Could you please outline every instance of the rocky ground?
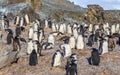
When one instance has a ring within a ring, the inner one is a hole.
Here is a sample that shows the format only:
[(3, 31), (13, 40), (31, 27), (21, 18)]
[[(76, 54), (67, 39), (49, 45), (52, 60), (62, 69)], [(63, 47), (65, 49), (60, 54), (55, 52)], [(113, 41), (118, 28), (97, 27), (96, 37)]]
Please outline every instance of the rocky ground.
[[(65, 71), (66, 58), (62, 58), (62, 65), (58, 67), (51, 67), (52, 55), (53, 57), (54, 52), (58, 49), (59, 49), (58, 47), (59, 43), (63, 43), (61, 41), (57, 41), (54, 49), (47, 50), (43, 50), (42, 52), (43, 56), (41, 56), (37, 59), (39, 60), (38, 65), (34, 66), (29, 66), (29, 55), (26, 55), (27, 45), (27, 43), (22, 43), (21, 41), (22, 47), (22, 48), (20, 52), (20, 60), (19, 58), (18, 63), (15, 63), (11, 65), (4, 67), (1, 69), (0, 70), (0, 75), (65, 75), (66, 72)], [(95, 66), (89, 65), (87, 58), (89, 58), (91, 53), (91, 48), (86, 46), (84, 50), (77, 50), (73, 49), (72, 52), (77, 54), (78, 58), (78, 75), (119, 75), (120, 73), (120, 48), (118, 47), (115, 48), (115, 50), (110, 52), (103, 55), (101, 55), (101, 61), (99, 66)], [(6, 38), (6, 32), (4, 32), (4, 34), (3, 38), (0, 43), (0, 50), (1, 48), (0, 54), (1, 52), (1, 51), (5, 50), (12, 50), (12, 45), (6, 45), (5, 36)], [(23, 37), (27, 40), (27, 31), (22, 33)], [(45, 29), (46, 35), (46, 37), (48, 33), (52, 31), (49, 29)], [(14, 30), (15, 28), (13, 24), (11, 24), (11, 29)], [(57, 40), (60, 37), (56, 37)]]

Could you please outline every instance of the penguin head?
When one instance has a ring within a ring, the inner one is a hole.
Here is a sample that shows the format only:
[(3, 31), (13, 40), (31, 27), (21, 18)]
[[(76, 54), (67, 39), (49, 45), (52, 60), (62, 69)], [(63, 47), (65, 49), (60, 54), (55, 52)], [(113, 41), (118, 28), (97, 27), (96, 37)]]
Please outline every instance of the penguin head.
[(47, 48), (51, 48), (50, 49), (54, 48), (54, 45), (51, 43), (47, 43)]
[(60, 50), (56, 50), (56, 52), (62, 52)]
[(76, 60), (77, 62), (77, 57), (76, 53), (72, 53), (74, 54), (71, 54), (70, 59), (74, 60), (75, 61)]
[(36, 50), (34, 48), (32, 51), (32, 54), (36, 54)]
[(56, 50), (55, 55), (63, 56), (62, 55), (62, 54), (60, 50)]
[(96, 48), (92, 48), (93, 51), (97, 51), (97, 49)]
[(76, 53), (72, 53), (74, 54), (71, 54), (70, 58), (75, 57), (73, 56), (77, 56)]
[(15, 36), (15, 39), (18, 39), (19, 37), (20, 36)]

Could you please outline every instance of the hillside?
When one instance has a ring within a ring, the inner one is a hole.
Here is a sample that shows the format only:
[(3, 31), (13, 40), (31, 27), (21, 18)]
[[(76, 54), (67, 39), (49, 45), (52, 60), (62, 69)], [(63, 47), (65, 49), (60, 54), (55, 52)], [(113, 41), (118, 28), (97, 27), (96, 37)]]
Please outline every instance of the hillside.
[[(75, 11), (79, 11), (85, 9), (81, 7), (77, 5), (76, 5), (73, 3), (67, 0), (42, 0), (42, 6), (44, 7), (48, 7), (50, 9), (58, 9), (62, 10)], [(25, 3), (27, 2), (24, 0), (0, 0), (0, 5), (6, 6), (12, 4), (24, 2)], [(35, 2), (36, 2), (37, 1), (35, 1)], [(33, 3), (33, 2), (32, 1), (32, 3)], [(33, 0), (33, 1), (34, 1), (34, 0)]]
[(57, 9), (69, 11), (79, 11), (83, 10), (83, 8), (74, 4), (74, 3), (69, 2), (71, 1), (63, 0), (43, 0), (42, 3), (43, 3), (43, 7), (45, 7), (45, 6), (50, 8), (53, 9)]
[[(73, 18), (77, 20), (78, 20), (82, 19), (79, 17), (81, 17), (85, 14), (82, 14), (87, 10), (83, 8), (74, 4), (74, 3), (69, 2), (71, 1), (63, 0), (42, 0), (42, 8), (40, 10), (36, 10), (36, 11), (40, 16), (42, 18), (47, 18), (49, 17), (58, 19), (61, 18), (66, 17)], [(25, 9), (30, 7), (29, 6), (29, 5), (26, 4), (24, 0), (5, 0), (7, 1), (1, 0), (2, 6), (3, 4), (6, 9), (7, 7), (6, 12), (6, 13), (9, 12), (11, 12), (15, 14), (15, 15), (21, 13), (19, 12), (23, 12), (23, 13), (28, 11), (30, 11)], [(20, 3), (22, 2), (22, 4), (18, 4)], [(19, 7), (20, 9), (20, 10), (18, 9)], [(20, 5), (22, 6), (19, 6)]]
[(120, 20), (120, 10), (105, 10), (106, 14), (110, 13), (108, 14), (110, 14), (119, 20)]
[(71, 1), (63, 0), (43, 0), (42, 5), (42, 9), (38, 12), (44, 13), (50, 17), (53, 18), (58, 18), (56, 19), (61, 18), (59, 19), (67, 17), (72, 18), (79, 20), (81, 20), (79, 18), (83, 16), (83, 14), (86, 10), (83, 8), (79, 6), (75, 5), (74, 4), (74, 3), (69, 2)]

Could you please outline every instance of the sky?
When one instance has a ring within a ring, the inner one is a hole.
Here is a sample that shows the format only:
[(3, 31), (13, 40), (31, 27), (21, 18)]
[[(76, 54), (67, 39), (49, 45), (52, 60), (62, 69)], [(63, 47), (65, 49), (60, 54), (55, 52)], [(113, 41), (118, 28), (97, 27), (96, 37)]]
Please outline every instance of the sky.
[(120, 0), (70, 0), (70, 1), (75, 3), (73, 4), (79, 5), (83, 7), (87, 7), (88, 4), (98, 4), (104, 8), (106, 10), (110, 10), (115, 9), (120, 10)]

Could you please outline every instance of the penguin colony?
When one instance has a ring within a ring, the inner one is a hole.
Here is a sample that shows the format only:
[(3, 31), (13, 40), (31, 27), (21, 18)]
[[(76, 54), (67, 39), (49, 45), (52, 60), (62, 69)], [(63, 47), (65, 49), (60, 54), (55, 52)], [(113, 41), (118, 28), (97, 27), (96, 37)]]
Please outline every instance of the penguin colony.
[[(62, 58), (67, 58), (66, 67), (66, 75), (79, 75), (77, 71), (78, 68), (77, 68), (79, 64), (77, 63), (78, 61), (77, 56), (74, 52), (74, 50), (83, 50), (83, 52), (86, 47), (91, 47), (92, 52), (91, 53), (91, 61), (90, 59), (91, 65), (94, 65), (99, 66), (100, 62), (100, 55), (102, 55), (109, 52), (114, 50), (116, 45), (120, 46), (120, 26), (119, 24), (109, 25), (108, 23), (100, 25), (84, 24), (76, 23), (64, 22), (60, 23), (52, 22), (52, 20), (51, 19), (47, 19), (43, 20), (43, 24), (42, 24), (42, 20), (38, 19), (35, 20), (31, 22), (28, 15), (26, 13), (26, 15), (22, 17), (16, 16), (14, 20), (15, 31), (14, 31), (11, 29), (10, 28), (9, 21), (6, 16), (3, 16), (2, 19), (2, 25), (1, 30), (5, 30), (7, 33), (6, 41), (8, 45), (12, 44), (13, 50), (11, 51), (16, 51), (20, 52), (21, 50), (21, 42), (25, 42), (23, 43), (27, 44), (26, 53), (27, 54), (29, 55), (29, 64), (30, 66), (34, 66), (41, 63), (38, 63), (38, 57), (42, 56), (42, 50), (46, 50), (55, 49), (55, 50), (55, 53), (53, 54), (53, 58), (51, 58), (52, 62), (51, 61), (51, 66), (54, 67), (61, 66), (62, 64), (61, 62), (63, 61)], [(26, 37), (23, 37), (23, 32), (27, 32), (28, 34), (26, 39), (23, 39)], [(62, 42), (62, 44), (59, 44), (59, 48), (56, 49), (55, 48), (57, 43), (58, 45), (58, 41)], [(47, 28), (51, 30), (49, 33), (44, 31)], [(1, 40), (2, 38), (2, 33), (1, 31), (0, 36)], [(55, 39), (59, 37), (61, 37), (62, 38), (58, 39)], [(98, 46), (94, 48), (94, 45), (96, 45)], [(62, 37), (60, 36), (64, 36)]]

